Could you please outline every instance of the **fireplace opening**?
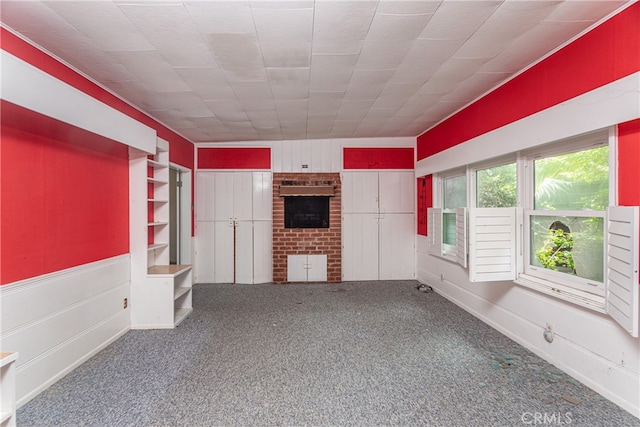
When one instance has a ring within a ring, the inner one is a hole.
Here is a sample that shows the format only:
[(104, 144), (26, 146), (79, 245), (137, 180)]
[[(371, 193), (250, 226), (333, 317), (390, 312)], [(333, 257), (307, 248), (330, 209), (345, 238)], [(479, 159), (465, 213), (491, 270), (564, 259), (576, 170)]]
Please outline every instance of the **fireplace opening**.
[(329, 228), (329, 196), (289, 196), (284, 198), (285, 222), (285, 228)]

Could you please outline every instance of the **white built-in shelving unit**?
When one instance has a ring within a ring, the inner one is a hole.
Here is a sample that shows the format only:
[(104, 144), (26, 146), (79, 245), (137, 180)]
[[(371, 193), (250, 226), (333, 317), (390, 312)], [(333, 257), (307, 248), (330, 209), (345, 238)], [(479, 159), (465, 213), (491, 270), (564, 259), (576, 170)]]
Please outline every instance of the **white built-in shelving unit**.
[(0, 353), (0, 426), (5, 427), (16, 426), (16, 399), (15, 368), (18, 353)]
[[(169, 217), (170, 213), (169, 198), (169, 143), (159, 138), (156, 154), (140, 158), (131, 159), (132, 180), (143, 180), (146, 188), (142, 189), (142, 185), (132, 185), (132, 219), (131, 242), (132, 264), (131, 305), (131, 328), (138, 329), (174, 328), (192, 311), (192, 288), (193, 278), (191, 265), (169, 265)], [(143, 196), (146, 201), (144, 211), (139, 207), (143, 204), (134, 202)], [(137, 227), (144, 221), (145, 227)]]

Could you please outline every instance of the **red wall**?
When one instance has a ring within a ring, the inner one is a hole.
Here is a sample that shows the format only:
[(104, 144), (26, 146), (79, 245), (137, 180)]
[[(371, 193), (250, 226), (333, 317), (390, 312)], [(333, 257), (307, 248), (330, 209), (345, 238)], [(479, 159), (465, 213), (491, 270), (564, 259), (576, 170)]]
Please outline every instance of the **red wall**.
[(198, 148), (198, 169), (271, 169), (271, 153), (270, 148), (230, 148), (223, 147), (219, 148)]
[(414, 148), (343, 148), (343, 169), (414, 169)]
[(618, 204), (622, 206), (640, 206), (640, 118), (632, 121), (624, 123), (618, 125)]
[[(7, 103), (3, 101), (1, 114), (2, 134), (0, 169), (1, 182), (0, 205), (0, 285), (123, 254), (129, 251), (128, 147), (83, 130)], [(170, 161), (190, 169), (194, 169), (194, 145), (184, 138), (52, 57), (4, 28), (0, 28), (0, 48), (155, 130), (159, 136), (170, 143)]]
[(0, 285), (127, 253), (129, 248), (128, 148), (124, 145), (3, 101), (1, 105), (0, 152)]
[(417, 206), (416, 210), (417, 222), (417, 234), (420, 235), (427, 236), (428, 232), (428, 208), (433, 207), (433, 200), (432, 175), (417, 178)]
[(447, 149), (470, 139), (488, 132), (634, 73), (640, 70), (640, 3), (636, 3), (502, 86), (417, 138), (417, 155), (420, 160)]

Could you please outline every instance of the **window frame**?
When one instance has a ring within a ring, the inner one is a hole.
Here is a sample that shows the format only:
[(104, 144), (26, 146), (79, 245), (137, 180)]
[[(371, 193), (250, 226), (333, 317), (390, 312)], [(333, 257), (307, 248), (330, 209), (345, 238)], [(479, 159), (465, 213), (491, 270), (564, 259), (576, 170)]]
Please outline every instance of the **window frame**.
[[(519, 182), (521, 182), (519, 171), (520, 167), (517, 154), (514, 153), (506, 156), (502, 156), (483, 162), (471, 165), (469, 166), (468, 181), (468, 206), (472, 207), (486, 209), (483, 207), (478, 206), (478, 193), (477, 195), (478, 186), (477, 173), (480, 171), (507, 165), (513, 163), (516, 167), (516, 204), (511, 207), (516, 207), (520, 206), (521, 199)], [(489, 210), (493, 208), (485, 208)]]
[[(465, 177), (465, 204), (464, 208), (469, 205), (469, 173), (468, 168), (464, 168), (458, 168), (440, 173), (437, 177), (438, 198), (441, 209), (440, 234), (440, 241), (441, 247), (440, 252), (440, 256), (454, 262), (459, 262), (459, 253), (461, 252), (458, 247), (459, 243), (457, 229), (453, 240), (457, 243), (451, 244), (445, 243), (445, 215), (455, 215), (455, 220), (456, 228), (458, 228), (463, 220), (466, 226), (466, 218), (460, 216), (467, 214), (458, 209), (461, 207), (445, 208), (445, 190), (444, 188), (446, 180), (461, 177)], [(463, 265), (466, 268), (466, 259)]]
[[(611, 133), (602, 130), (588, 135), (577, 136), (568, 140), (559, 141), (522, 153), (520, 162), (523, 166), (524, 191), (522, 203), (523, 208), (521, 249), (522, 253), (521, 262), (521, 267), (516, 283), (522, 284), (526, 286), (531, 282), (548, 287), (560, 296), (564, 294), (570, 295), (577, 293), (588, 298), (591, 295), (601, 301), (602, 309), (606, 292), (606, 262), (603, 262), (603, 281), (600, 282), (547, 269), (531, 264), (531, 216), (557, 216), (580, 217), (588, 218), (593, 217), (601, 218), (605, 226), (607, 211), (581, 210), (555, 210), (535, 209), (535, 191), (534, 162), (539, 159), (547, 158), (607, 146), (609, 150), (609, 196), (608, 205), (612, 206), (615, 198), (611, 190), (611, 181), (616, 169), (611, 159), (615, 159), (615, 138), (611, 138)], [(603, 227), (603, 255), (606, 259), (606, 251), (607, 237), (606, 227)]]

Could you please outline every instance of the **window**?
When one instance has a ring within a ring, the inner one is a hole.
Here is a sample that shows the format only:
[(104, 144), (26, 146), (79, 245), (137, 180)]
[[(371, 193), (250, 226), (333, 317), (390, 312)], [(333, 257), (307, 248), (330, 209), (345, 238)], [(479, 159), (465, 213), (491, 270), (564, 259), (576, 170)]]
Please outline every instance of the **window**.
[[(485, 163), (467, 166), (468, 182), (465, 174), (448, 172), (438, 176), (441, 192), (435, 202), (442, 207), (428, 209), (427, 249), (429, 254), (455, 261), (468, 271), (469, 283), (510, 281), (542, 293), (609, 315), (634, 337), (640, 335), (640, 289), (637, 285), (640, 245), (640, 206), (616, 206), (611, 193), (615, 185), (614, 163), (616, 145), (609, 128), (593, 133), (510, 155)], [(465, 208), (467, 197), (473, 207)]]
[(479, 208), (489, 208), (512, 207), (516, 206), (517, 201), (516, 172), (516, 163), (512, 163), (476, 170), (476, 206)]
[(605, 232), (604, 225), (606, 209), (609, 204), (609, 151), (607, 145), (582, 150), (528, 159), (529, 170), (532, 176), (528, 177), (533, 184), (528, 200), (524, 221), (528, 231), (526, 235), (528, 255), (525, 265), (526, 274), (598, 295), (604, 295), (604, 262)]
[(456, 249), (457, 224), (456, 209), (467, 206), (466, 197), (467, 193), (466, 188), (466, 174), (455, 176), (447, 177), (442, 180), (443, 208), (442, 219), (442, 235), (443, 251), (446, 255), (455, 253)]

